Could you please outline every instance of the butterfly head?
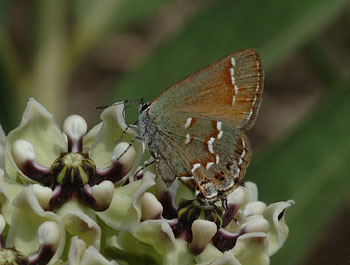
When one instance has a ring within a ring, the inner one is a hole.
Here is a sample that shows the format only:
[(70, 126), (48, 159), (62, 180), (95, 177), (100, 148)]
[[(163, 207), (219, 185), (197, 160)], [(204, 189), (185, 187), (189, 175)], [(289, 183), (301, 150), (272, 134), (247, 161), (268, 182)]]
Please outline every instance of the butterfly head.
[(140, 114), (146, 111), (150, 106), (152, 104), (147, 102), (142, 98), (139, 103), (138, 110)]

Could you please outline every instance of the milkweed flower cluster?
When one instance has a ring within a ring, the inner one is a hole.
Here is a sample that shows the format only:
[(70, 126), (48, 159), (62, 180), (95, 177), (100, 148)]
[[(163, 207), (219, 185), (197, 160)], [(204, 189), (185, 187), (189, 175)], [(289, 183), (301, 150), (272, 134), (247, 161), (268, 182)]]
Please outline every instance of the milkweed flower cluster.
[(232, 192), (227, 198), (225, 205), (206, 203), (196, 199), (193, 191), (176, 180), (169, 189), (150, 169), (139, 169), (146, 150), (145, 145), (129, 132), (122, 115), (123, 103), (106, 109), (101, 115), (101, 122), (88, 131), (87, 124), (81, 116), (73, 115), (67, 117), (61, 130), (49, 112), (34, 99), (30, 99), (19, 126), (5, 135), (0, 126), (0, 264), (70, 264), (74, 265), (107, 264), (269, 264), (269, 259), (284, 243), (288, 235), (288, 228), (284, 220), (284, 211), (292, 205), (292, 201), (279, 202), (268, 205), (258, 199), (257, 185), (250, 182)]

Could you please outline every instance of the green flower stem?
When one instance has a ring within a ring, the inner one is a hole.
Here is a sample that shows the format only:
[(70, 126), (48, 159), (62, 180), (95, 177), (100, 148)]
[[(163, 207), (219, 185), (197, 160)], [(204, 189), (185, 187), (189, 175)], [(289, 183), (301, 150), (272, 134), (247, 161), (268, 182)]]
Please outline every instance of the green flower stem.
[[(28, 85), (30, 89), (26, 89), (30, 94), (30, 95), (35, 97), (53, 112), (58, 120), (61, 120), (63, 116), (62, 110), (66, 110), (64, 100), (67, 87), (66, 85), (69, 73), (66, 68), (66, 61), (67, 55), (65, 54), (66, 40), (64, 8), (64, 1), (49, 1), (41, 0), (39, 3), (39, 13), (41, 18), (39, 32), (39, 40), (40, 46), (37, 51), (36, 57), (34, 63), (33, 73), (30, 74), (31, 78)], [(24, 99), (28, 98), (28, 95), (25, 95)], [(24, 90), (24, 86), (20, 89)]]
[(9, 38), (9, 37), (2, 26), (0, 26), (0, 63), (4, 72), (8, 82), (11, 87), (17, 87), (20, 79), (18, 78), (21, 76), (22, 72), (22, 67), (20, 59), (13, 48), (13, 46)]
[(113, 19), (115, 12), (116, 8), (124, 1), (120, 0), (103, 0), (101, 1), (97, 1), (90, 7), (88, 12), (84, 13), (78, 21), (72, 35), (73, 37), (72, 43), (70, 49), (70, 57), (71, 59), (69, 67), (72, 71), (79, 63), (82, 58), (99, 42), (102, 36)]

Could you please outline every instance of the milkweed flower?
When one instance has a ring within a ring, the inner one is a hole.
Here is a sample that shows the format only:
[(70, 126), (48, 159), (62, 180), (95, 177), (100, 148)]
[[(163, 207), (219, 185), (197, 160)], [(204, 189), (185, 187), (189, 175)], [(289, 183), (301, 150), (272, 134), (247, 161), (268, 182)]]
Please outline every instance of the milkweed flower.
[(293, 201), (278, 202), (267, 205), (263, 202), (258, 200), (257, 186), (251, 182), (246, 182), (244, 186), (238, 188), (230, 194), (224, 207), (219, 204), (210, 204), (194, 199), (189, 190), (180, 183), (175, 183), (170, 189), (166, 189), (162, 183), (158, 182), (156, 192), (152, 193), (146, 192), (141, 199), (142, 219), (139, 225), (133, 228), (132, 233), (134, 240), (150, 244), (162, 255), (161, 264), (269, 264), (270, 257), (281, 248), (287, 238), (289, 231), (284, 219), (285, 210), (293, 205)]
[(0, 126), (0, 263), (19, 264), (68, 264), (72, 265), (161, 264), (171, 265), (182, 264), (269, 264), (269, 259), (284, 243), (288, 235), (288, 228), (284, 220), (286, 209), (293, 205), (293, 201), (278, 202), (268, 205), (258, 199), (257, 185), (249, 182), (233, 191), (224, 203), (210, 203), (196, 199), (194, 192), (177, 180), (168, 188), (149, 168), (140, 168), (145, 146), (127, 126), (123, 117), (124, 104), (120, 104), (107, 108), (101, 115), (102, 122), (88, 131), (86, 121), (79, 115), (70, 115), (64, 122), (61, 130), (49, 112), (34, 99), (30, 99), (20, 124), (6, 136)]
[[(97, 221), (101, 213), (109, 213), (105, 210), (110, 208), (118, 188), (129, 175), (133, 176), (143, 153), (143, 144), (136, 140), (132, 146), (127, 142), (118, 141), (118, 132), (122, 131), (118, 121), (121, 112), (112, 107), (101, 114), (102, 122), (88, 131), (86, 121), (80, 115), (71, 115), (64, 122), (62, 131), (48, 111), (34, 99), (30, 99), (28, 103), (20, 124), (6, 136), (1, 127), (0, 132), (0, 195), (1, 215), (7, 228), (2, 235), (2, 248), (8, 254), (10, 249), (17, 252), (28, 259), (29, 264), (39, 264), (54, 263), (62, 260), (62, 254), (68, 251), (65, 242), (75, 236), (83, 240), (88, 246), (92, 246), (99, 252), (101, 244), (101, 228)], [(41, 247), (43, 239), (42, 234), (58, 239), (54, 248)], [(50, 224), (51, 229), (46, 228)]]

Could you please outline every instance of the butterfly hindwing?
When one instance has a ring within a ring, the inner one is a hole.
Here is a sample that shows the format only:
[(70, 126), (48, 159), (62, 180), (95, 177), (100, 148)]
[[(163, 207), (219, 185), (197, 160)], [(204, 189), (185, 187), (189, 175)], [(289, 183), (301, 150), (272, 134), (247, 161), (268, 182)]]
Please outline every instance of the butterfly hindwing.
[(250, 149), (248, 141), (242, 131), (222, 121), (212, 120), (198, 116), (192, 116), (188, 113), (173, 113), (171, 118), (166, 115), (162, 115), (159, 130), (161, 132), (159, 136), (160, 145), (157, 165), (158, 171), (166, 183), (175, 175), (188, 185), (193, 188), (197, 189), (206, 199), (215, 199), (240, 184), (250, 157)]

